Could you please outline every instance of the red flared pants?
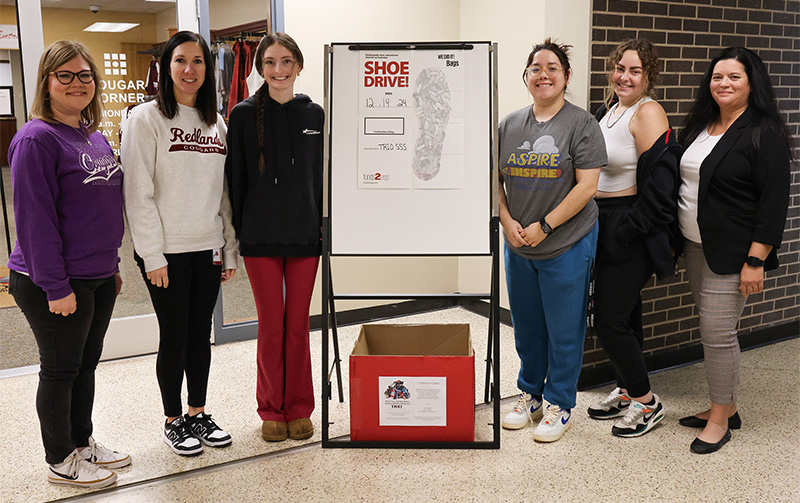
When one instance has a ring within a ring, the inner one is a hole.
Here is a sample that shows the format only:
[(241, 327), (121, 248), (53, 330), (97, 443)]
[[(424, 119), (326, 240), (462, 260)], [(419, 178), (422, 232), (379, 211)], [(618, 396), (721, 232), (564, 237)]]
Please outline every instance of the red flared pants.
[(309, 342), (309, 309), (320, 257), (243, 257), (250, 281), (258, 315), (257, 367), (257, 395), (258, 413), (262, 420), (284, 421), (289, 422), (299, 418), (309, 418), (314, 408), (314, 395), (311, 368)]

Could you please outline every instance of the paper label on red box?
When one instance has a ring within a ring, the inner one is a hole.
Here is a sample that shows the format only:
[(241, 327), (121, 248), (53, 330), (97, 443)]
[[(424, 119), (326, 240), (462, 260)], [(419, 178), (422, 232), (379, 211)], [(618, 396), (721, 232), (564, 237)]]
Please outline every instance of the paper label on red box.
[(447, 394), (446, 377), (441, 376), (433, 377), (394, 377), (380, 376), (378, 385), (380, 414), (379, 421), (379, 426), (447, 426)]

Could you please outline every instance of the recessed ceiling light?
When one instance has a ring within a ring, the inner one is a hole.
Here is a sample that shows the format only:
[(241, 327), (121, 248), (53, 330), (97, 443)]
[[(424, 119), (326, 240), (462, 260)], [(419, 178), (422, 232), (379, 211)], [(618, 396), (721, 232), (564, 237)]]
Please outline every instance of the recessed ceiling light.
[(92, 32), (124, 32), (137, 26), (139, 26), (139, 23), (120, 23), (100, 22), (96, 22), (84, 29), (83, 31)]

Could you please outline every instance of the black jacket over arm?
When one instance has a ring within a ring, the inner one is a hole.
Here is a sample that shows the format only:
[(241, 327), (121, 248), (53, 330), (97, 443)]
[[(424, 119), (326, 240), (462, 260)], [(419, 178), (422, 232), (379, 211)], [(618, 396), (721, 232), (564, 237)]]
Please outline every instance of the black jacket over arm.
[(657, 276), (661, 279), (674, 275), (674, 261), (673, 254), (679, 234), (677, 223), (677, 197), (680, 181), (678, 168), (681, 150), (672, 129), (668, 129), (652, 146), (639, 157), (636, 170), (637, 190), (636, 199), (630, 210), (615, 231), (617, 238), (623, 243), (627, 245), (639, 237), (643, 237), (649, 254), (653, 262)]
[(698, 222), (705, 258), (711, 270), (717, 274), (732, 274), (740, 272), (747, 257), (752, 241), (774, 246), (765, 263), (765, 271), (778, 267), (777, 250), (781, 244), (789, 203), (790, 178), (789, 149), (777, 125), (764, 121), (758, 149), (754, 145), (754, 114), (749, 107), (728, 129), (701, 165), (698, 198)]

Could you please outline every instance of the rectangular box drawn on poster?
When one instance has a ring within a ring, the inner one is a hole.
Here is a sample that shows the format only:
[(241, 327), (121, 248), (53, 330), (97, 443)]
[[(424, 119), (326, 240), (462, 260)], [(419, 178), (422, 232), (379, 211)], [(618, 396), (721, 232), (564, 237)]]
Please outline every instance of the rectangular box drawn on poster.
[(350, 386), (351, 440), (430, 441), (474, 441), (475, 366), (468, 324), (418, 325), (379, 325), (363, 325), (350, 357)]
[(405, 119), (402, 117), (364, 117), (364, 134), (369, 135), (401, 135), (405, 134)]

